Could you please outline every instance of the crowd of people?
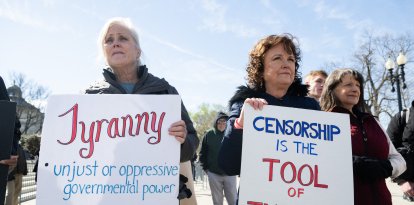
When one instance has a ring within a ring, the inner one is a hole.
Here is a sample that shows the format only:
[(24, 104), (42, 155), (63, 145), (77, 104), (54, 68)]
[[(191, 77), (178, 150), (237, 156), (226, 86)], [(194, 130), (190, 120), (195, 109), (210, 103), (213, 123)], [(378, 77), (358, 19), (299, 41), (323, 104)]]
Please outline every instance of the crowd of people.
[[(224, 197), (229, 205), (237, 205), (237, 177), (244, 177), (240, 174), (245, 113), (246, 105), (260, 111), (266, 105), (341, 113), (349, 115), (352, 150), (353, 180), (355, 205), (392, 205), (391, 195), (386, 185), (385, 179), (390, 177), (400, 185), (406, 199), (414, 202), (414, 156), (413, 152), (414, 134), (414, 102), (410, 113), (396, 113), (386, 132), (377, 120), (364, 105), (364, 78), (357, 70), (343, 68), (334, 70), (329, 74), (323, 70), (310, 71), (303, 84), (300, 69), (302, 55), (296, 38), (290, 34), (266, 36), (255, 44), (249, 54), (249, 60), (246, 68), (247, 84), (239, 86), (233, 96), (229, 98), (229, 110), (218, 113), (212, 128), (202, 135), (201, 149), (198, 160), (208, 177), (214, 205), (222, 205)], [(102, 28), (98, 42), (107, 64), (103, 71), (103, 80), (95, 83), (85, 90), (85, 94), (140, 94), (179, 95), (178, 91), (164, 79), (159, 78), (151, 74), (148, 67), (142, 64), (140, 59), (142, 51), (137, 33), (131, 21), (126, 18), (112, 18)], [(183, 179), (183, 186), (179, 193), (180, 204), (197, 204), (195, 196), (190, 160), (195, 160), (196, 152), (200, 143), (195, 128), (183, 103), (181, 101), (181, 120), (171, 124), (168, 131), (181, 144), (180, 169)], [(21, 189), (21, 177), (28, 171), (18, 165), (25, 156), (21, 154), (19, 123), (16, 119), (12, 153), (10, 159), (1, 160), (2, 166), (9, 166), (9, 182), (7, 186), (11, 195), (6, 204), (16, 204), (18, 194)], [(1, 100), (9, 100), (7, 94), (2, 91)]]

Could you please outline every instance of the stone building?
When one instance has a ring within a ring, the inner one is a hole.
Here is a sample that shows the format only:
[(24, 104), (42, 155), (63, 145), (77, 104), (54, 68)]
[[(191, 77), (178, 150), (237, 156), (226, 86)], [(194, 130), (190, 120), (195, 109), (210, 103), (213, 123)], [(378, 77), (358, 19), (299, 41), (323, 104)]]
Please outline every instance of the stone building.
[(44, 118), (44, 113), (42, 113), (39, 109), (33, 105), (27, 102), (26, 101), (22, 96), (22, 92), (20, 88), (16, 85), (13, 85), (7, 89), (11, 101), (16, 102), (17, 105), (16, 108), (17, 115), (20, 121), (22, 126), (21, 129), (22, 134), (27, 135), (37, 134), (41, 134), (42, 127)]

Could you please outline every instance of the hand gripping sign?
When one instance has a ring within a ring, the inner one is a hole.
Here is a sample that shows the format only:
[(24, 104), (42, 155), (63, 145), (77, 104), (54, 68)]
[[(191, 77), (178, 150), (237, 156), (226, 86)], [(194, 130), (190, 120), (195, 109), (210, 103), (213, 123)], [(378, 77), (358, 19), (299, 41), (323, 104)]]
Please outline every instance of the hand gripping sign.
[(308, 204), (337, 204), (349, 205), (353, 203), (352, 155), (349, 116), (342, 114), (274, 106), (265, 106), (262, 111), (257, 111), (249, 106), (246, 108), (243, 135), (242, 162), (240, 180), (240, 197), (239, 204), (268, 205), (280, 205), (287, 204), (291, 205)]

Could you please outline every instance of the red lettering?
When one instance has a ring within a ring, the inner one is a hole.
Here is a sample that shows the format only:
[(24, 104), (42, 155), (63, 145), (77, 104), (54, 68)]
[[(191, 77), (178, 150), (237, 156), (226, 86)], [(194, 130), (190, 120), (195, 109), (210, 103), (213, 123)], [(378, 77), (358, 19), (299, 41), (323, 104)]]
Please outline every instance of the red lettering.
[[(119, 133), (118, 127), (118, 123), (119, 119), (117, 118), (113, 118), (109, 121), (108, 130), (107, 128), (107, 133), (110, 138), (116, 138), (116, 136), (120, 136)], [(113, 129), (114, 133), (112, 133), (112, 131)], [(114, 128), (111, 127), (115, 126), (114, 127)]]
[[(309, 186), (313, 184), (314, 187), (321, 188), (328, 188), (328, 185), (319, 183), (319, 172), (318, 165), (314, 165), (314, 167), (308, 164), (305, 164), (299, 167), (299, 170), (297, 170), (295, 164), (289, 161), (288, 161), (281, 164), (280, 173), (280, 174), (282, 181), (289, 184), (295, 182), (296, 180), (303, 186)], [(269, 170), (268, 181), (273, 181), (274, 164), (276, 163), (280, 163), (280, 160), (276, 159), (267, 158), (263, 158), (262, 161), (264, 162), (268, 162), (269, 164)], [(308, 182), (304, 182), (303, 175), (303, 173), (305, 169), (309, 169), (309, 180)], [(286, 173), (292, 173), (292, 175), (291, 179), (286, 179)], [(302, 190), (298, 189), (298, 195), (303, 194)], [(296, 192), (297, 191), (293, 189), (294, 193), (287, 193), (289, 194), (296, 195)], [(290, 170), (287, 170), (288, 165), (290, 168)]]
[[(285, 162), (284, 164), (283, 162), (280, 172), (282, 179), (285, 183), (291, 183), (295, 181), (296, 179), (296, 169), (295, 165), (291, 162)], [(288, 181), (288, 180), (285, 179), (285, 170), (286, 166), (287, 166), (290, 165), (292, 170), (292, 179)]]
[(72, 111), (73, 112), (72, 117), (72, 128), (71, 137), (69, 141), (65, 143), (59, 140), (57, 140), (57, 142), (63, 145), (67, 145), (72, 143), (75, 140), (77, 131), (77, 126), (78, 108), (78, 104), (76, 103), (73, 107), (64, 113), (58, 116), (58, 117), (62, 117), (66, 115), (67, 114)]
[(269, 174), (268, 181), (272, 181), (273, 179), (273, 165), (274, 163), (278, 163), (281, 161), (277, 159), (263, 158), (262, 161), (265, 162), (269, 162)]
[[(306, 165), (302, 165), (299, 169), (298, 174), (298, 179), (299, 183), (303, 186), (308, 186), (313, 183), (314, 179), (314, 174), (312, 170), (312, 166), (311, 168), (308, 164), (304, 164)], [(306, 169), (306, 166), (309, 170), (310, 174), (309, 182), (305, 184), (303, 183), (302, 178), (302, 172), (305, 167)]]
[[(161, 130), (163, 121), (165, 114), (165, 112), (162, 113), (159, 120), (158, 121), (158, 127), (159, 128), (155, 129), (156, 119), (156, 114), (155, 112), (151, 112), (152, 115), (151, 128), (152, 131), (157, 133), (158, 134), (157, 137), (153, 136), (149, 137), (147, 142), (150, 144), (158, 144), (160, 142), (161, 138)], [(151, 142), (152, 139), (156, 139), (155, 142)]]
[(143, 118), (145, 117), (144, 133), (149, 134), (148, 129), (147, 130), (148, 125), (149, 117), (147, 112), (143, 112), (145, 113), (142, 113), (142, 115), (138, 114), (134, 117), (138, 120), (137, 125), (136, 131), (136, 135), (139, 135), (140, 130)]
[[(127, 128), (129, 135), (133, 137), (139, 134), (142, 124), (145, 123), (143, 126), (144, 131), (146, 134), (150, 134), (148, 125), (149, 123), (149, 114), (145, 112), (141, 114), (135, 114), (135, 120), (136, 118), (138, 123), (134, 124), (134, 119), (128, 114), (119, 118), (115, 117), (109, 120), (105, 119), (96, 120), (90, 123), (89, 129), (88, 136), (86, 136), (86, 130), (87, 125), (82, 121), (78, 121), (78, 115), (79, 107), (77, 103), (75, 105), (61, 115), (58, 115), (58, 117), (63, 117), (71, 113), (71, 135), (68, 141), (66, 142), (60, 139), (57, 140), (58, 143), (64, 145), (68, 145), (74, 142), (77, 136), (78, 126), (80, 126), (81, 132), (80, 140), (85, 144), (89, 144), (89, 147), (79, 149), (79, 155), (83, 158), (89, 158), (93, 155), (95, 142), (99, 142), (103, 125), (106, 123), (107, 125), (106, 132), (109, 138), (115, 139), (117, 137), (126, 137)], [(151, 112), (151, 126), (150, 128), (153, 134), (155, 135), (149, 136), (147, 142), (152, 145), (157, 144), (161, 141), (161, 132), (164, 118), (166, 114), (165, 112), (162, 112), (158, 120), (156, 112)], [(119, 127), (119, 120), (122, 119), (122, 128)], [(133, 133), (134, 126), (138, 126), (135, 129), (135, 133)], [(95, 131), (95, 126), (96, 128), (96, 134)]]
[(109, 121), (105, 119), (101, 119), (103, 120), (98, 120), (96, 121), (97, 125), (97, 133), (95, 138), (95, 142), (99, 142), (100, 136), (101, 131), (103, 122), (109, 123)]
[(85, 131), (86, 131), (85, 127), (85, 123), (82, 121), (80, 121), (79, 124), (80, 124), (82, 128), (80, 129), (82, 130), (81, 135), (81, 141), (84, 143), (89, 143), (89, 151), (87, 155), (86, 156), (82, 154), (83, 152), (88, 150), (88, 148), (81, 148), (79, 152), (80, 156), (83, 158), (89, 158), (92, 156), (94, 148), (94, 143), (93, 136), (95, 124), (94, 122), (91, 124), (89, 132), (89, 137), (87, 140), (85, 137)]
[(130, 135), (132, 133), (133, 123), (132, 117), (129, 115), (124, 116), (126, 117), (121, 117), (121, 118), (123, 121), (122, 135), (120, 136), (125, 137), (125, 135), (127, 124), (126, 126), (127, 122), (125, 121), (129, 120), (129, 131)]
[(319, 184), (318, 179), (319, 179), (318, 174), (319, 176), (318, 171), (318, 165), (315, 165), (315, 180), (314, 187), (323, 188), (328, 188), (328, 185), (324, 184)]

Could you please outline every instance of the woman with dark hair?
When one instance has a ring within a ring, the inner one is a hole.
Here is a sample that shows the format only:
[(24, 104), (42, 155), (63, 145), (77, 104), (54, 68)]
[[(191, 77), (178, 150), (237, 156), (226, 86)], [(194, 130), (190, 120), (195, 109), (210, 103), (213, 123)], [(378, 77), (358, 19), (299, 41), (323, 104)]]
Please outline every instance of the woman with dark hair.
[(330, 74), (326, 80), (321, 99), (321, 107), (324, 111), (348, 114), (350, 116), (351, 134), (352, 152), (354, 183), (354, 205), (392, 205), (391, 195), (386, 185), (385, 179), (389, 177), (396, 177), (403, 173), (406, 168), (405, 160), (402, 157), (396, 150), (387, 134), (374, 116), (366, 112), (364, 107), (363, 86), (364, 79), (360, 73), (351, 69), (337, 69)]
[(253, 48), (249, 55), (249, 62), (247, 68), (247, 86), (240, 86), (229, 102), (230, 114), (221, 149), (219, 155), (219, 165), (227, 175), (239, 175), (240, 171), (242, 147), (242, 140), (244, 112), (244, 107), (247, 103), (255, 109), (262, 109), (263, 105), (272, 105), (307, 109), (320, 110), (319, 104), (313, 98), (307, 97), (307, 86), (302, 84), (299, 69), (299, 65), (301, 60), (300, 51), (295, 39), (292, 35), (288, 34), (282, 35), (270, 35), (260, 40)]

